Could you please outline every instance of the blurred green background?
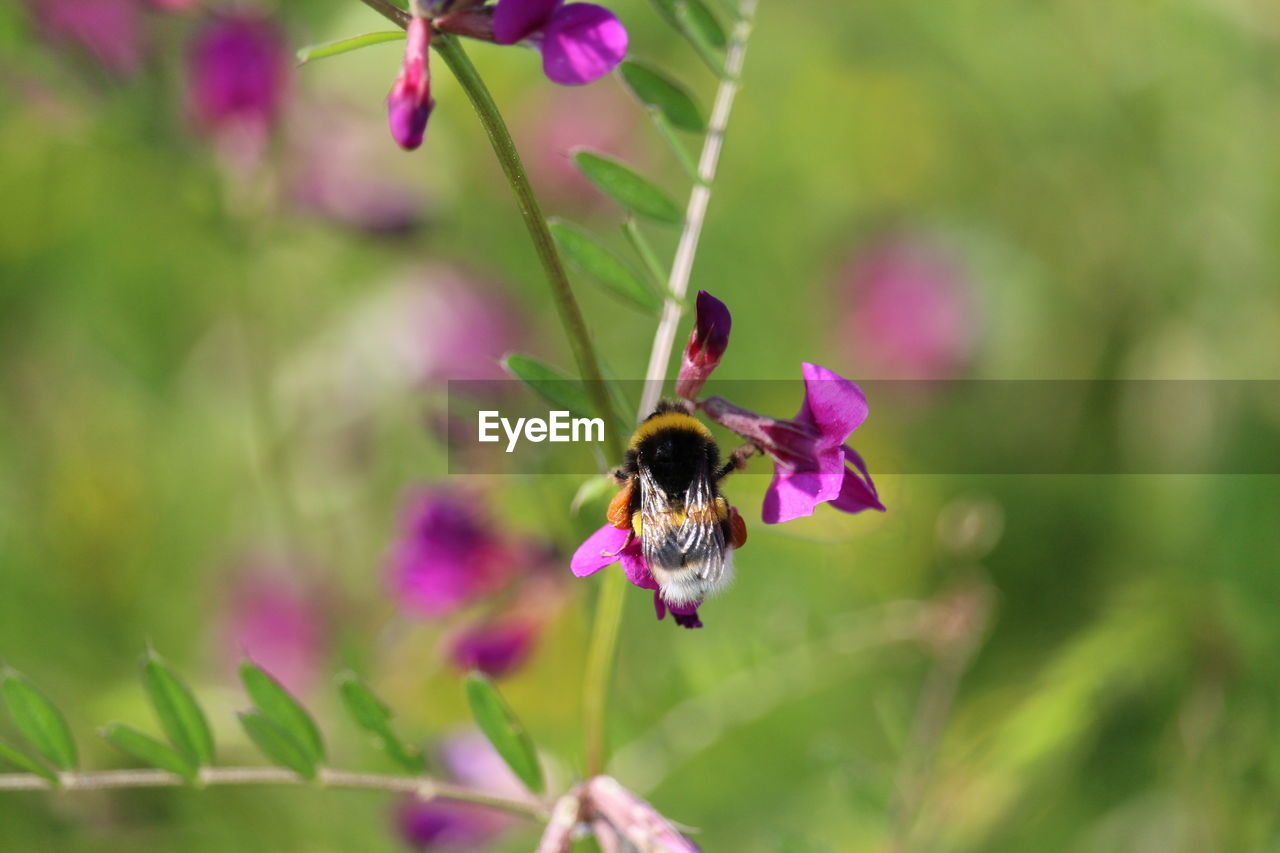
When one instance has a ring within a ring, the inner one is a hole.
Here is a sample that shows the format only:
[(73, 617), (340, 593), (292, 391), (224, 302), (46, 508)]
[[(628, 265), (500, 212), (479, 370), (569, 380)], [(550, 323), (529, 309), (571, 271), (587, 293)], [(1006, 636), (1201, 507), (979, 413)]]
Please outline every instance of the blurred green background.
[[(411, 369), (453, 328), (446, 302), (405, 324), (403, 300), (461, 275), (510, 305), (512, 345), (568, 368), (571, 363), (526, 236), (473, 112), (438, 61), (435, 110), (423, 149), (404, 155), (386, 135), (382, 101), (400, 63), (395, 43), (296, 69), (279, 126), (256, 159), (192, 126), (184, 93), (186, 47), (211, 9), (140, 13), (136, 64), (123, 71), (41, 27), (27, 5), (5, 4), (0, 27), (0, 658), (31, 676), (65, 708), (91, 767), (130, 766), (93, 733), (112, 718), (150, 727), (135, 662), (149, 642), (189, 675), (213, 715), (224, 763), (259, 763), (234, 721), (243, 700), (229, 668), (237, 650), (224, 629), (246, 565), (280, 565), (320, 603), (308, 631), (319, 663), (305, 695), (329, 736), (336, 766), (388, 769), (341, 714), (328, 677), (347, 666), (365, 674), (394, 707), (403, 733), (424, 740), (467, 725), (459, 674), (439, 659), (440, 626), (397, 613), (384, 564), (405, 489), (444, 477), (446, 454), (430, 426), (444, 389)], [(912, 476), (878, 478), (888, 513), (845, 516), (831, 510), (773, 529), (757, 521), (763, 477), (743, 477), (729, 492), (753, 524), (734, 589), (704, 607), (701, 632), (654, 622), (649, 595), (629, 589), (610, 729), (615, 773), (713, 850), (1280, 851), (1279, 494), (1276, 476)], [(762, 0), (693, 282), (730, 304), (735, 331), (717, 380), (796, 379), (803, 359), (859, 380), (890, 377), (894, 365), (866, 354), (846, 265), (888, 233), (937, 246), (963, 299), (966, 337), (945, 375), (997, 379), (1280, 379), (1280, 7), (1260, 0), (786, 3)], [(399, 850), (385, 796), (330, 791), (242, 790), (0, 795), (0, 848), (18, 851)], [(567, 148), (582, 141), (626, 156), (684, 199), (678, 167), (614, 77), (580, 90), (553, 90), (530, 51), (476, 45), (468, 48), (512, 123), (547, 209), (618, 237), (619, 213), (564, 176)], [(591, 605), (601, 578), (571, 582), (566, 569), (561, 599), (528, 665), (503, 683), (511, 701), (566, 780), (580, 763), (579, 691)], [(490, 500), (495, 525), (571, 550), (600, 520), (600, 505), (568, 511), (582, 477), (453, 477)], [(1280, 408), (1245, 426), (1212, 411), (1155, 420), (1117, 394), (1094, 400), (1134, 454), (1154, 441), (1247, 458), (1280, 440)], [(577, 281), (603, 357), (625, 379), (642, 376), (655, 320)], [(669, 68), (709, 105), (715, 80), (645, 1), (617, 0), (635, 54)], [(290, 48), (385, 26), (356, 0), (269, 4)], [(949, 443), (945, 396), (921, 399), (914, 428)], [(413, 212), (375, 223), (342, 203), (356, 197)], [(898, 451), (883, 435), (862, 451), (872, 468)], [(531, 850), (536, 829), (517, 827), (496, 848)], [(649, 236), (667, 258), (677, 234), (653, 227)], [(324, 205), (307, 195), (327, 176)]]

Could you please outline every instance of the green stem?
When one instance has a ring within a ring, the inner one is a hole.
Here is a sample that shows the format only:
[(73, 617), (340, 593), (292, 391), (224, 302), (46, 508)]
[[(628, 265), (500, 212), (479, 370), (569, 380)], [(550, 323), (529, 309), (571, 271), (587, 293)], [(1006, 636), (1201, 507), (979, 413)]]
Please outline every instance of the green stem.
[(606, 443), (612, 459), (621, 459), (621, 445), (598, 360), (579, 306), (574, 295), (561, 259), (510, 133), (488, 89), (457, 39), (447, 34), (436, 34), (431, 43), (449, 67), (468, 96), (483, 125), (507, 179), (547, 277), (558, 312), (587, 391), (600, 417), (604, 418)]
[(586, 774), (589, 778), (604, 773), (607, 754), (606, 724), (607, 700), (621, 622), (624, 596), (628, 581), (621, 569), (606, 572), (599, 594), (590, 642), (583, 688), (585, 758)]

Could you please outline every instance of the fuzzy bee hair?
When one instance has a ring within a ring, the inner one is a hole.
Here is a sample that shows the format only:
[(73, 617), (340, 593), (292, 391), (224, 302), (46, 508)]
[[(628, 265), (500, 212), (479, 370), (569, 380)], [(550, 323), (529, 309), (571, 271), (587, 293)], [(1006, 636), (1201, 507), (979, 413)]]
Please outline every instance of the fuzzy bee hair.
[(733, 570), (729, 506), (717, 485), (734, 465), (721, 466), (719, 449), (708, 428), (676, 403), (663, 402), (638, 428), (629, 445), (624, 464), (614, 474), (624, 486), (615, 502), (617, 519), (621, 526), (629, 519), (631, 528), (641, 541), (643, 554), (666, 602), (678, 605), (694, 604), (726, 587), (732, 578)]

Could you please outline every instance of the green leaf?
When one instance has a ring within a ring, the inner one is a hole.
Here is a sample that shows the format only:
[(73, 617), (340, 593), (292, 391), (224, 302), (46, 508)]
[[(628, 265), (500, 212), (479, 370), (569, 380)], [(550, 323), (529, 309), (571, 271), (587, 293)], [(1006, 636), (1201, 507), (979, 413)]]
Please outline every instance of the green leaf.
[(57, 775), (45, 765), (33, 759), (17, 748), (3, 741), (0, 741), (0, 764), (8, 763), (19, 770), (40, 776), (55, 786), (60, 784)]
[(307, 779), (314, 779), (316, 775), (316, 764), (309, 752), (293, 735), (259, 711), (251, 711), (239, 714), (240, 722), (250, 738), (269, 761), (277, 765), (292, 770)]
[(660, 188), (619, 161), (590, 151), (580, 150), (573, 154), (573, 158), (580, 171), (605, 194), (626, 209), (657, 222), (674, 225), (682, 224), (683, 216), (679, 208)]
[(542, 793), (544, 786), (542, 769), (532, 740), (490, 679), (479, 672), (472, 672), (466, 679), (466, 691), (473, 717), (494, 748), (521, 781), (534, 793)]
[(196, 766), (207, 766), (212, 764), (214, 756), (214, 742), (207, 718), (187, 686), (157, 654), (151, 652), (142, 659), (142, 678), (145, 690), (162, 728), (174, 748)]
[(589, 503), (602, 502), (607, 498), (611, 499), (619, 489), (619, 484), (609, 475), (597, 475), (586, 480), (579, 486), (571, 502), (570, 509), (571, 514), (577, 515), (585, 504)]
[(563, 253), (578, 267), (614, 294), (645, 310), (655, 312), (662, 306), (661, 298), (641, 278), (635, 271), (610, 250), (601, 244), (595, 236), (570, 224), (552, 221), (549, 225), (549, 229)]
[(60, 769), (71, 770), (76, 766), (78, 758), (76, 746), (64, 717), (47, 697), (19, 672), (6, 666), (0, 673), (0, 689), (9, 714), (18, 730), (41, 756)]
[(671, 125), (679, 129), (695, 133), (706, 132), (706, 122), (696, 102), (684, 87), (651, 66), (630, 60), (622, 63), (619, 70), (623, 80), (641, 102), (650, 107), (658, 109)]
[(531, 356), (520, 353), (510, 353), (501, 361), (504, 369), (531, 388), (537, 394), (553, 406), (567, 410), (578, 417), (591, 417), (595, 415), (594, 408), (588, 399), (581, 383), (559, 370)]
[(712, 71), (722, 78), (725, 74), (724, 65), (717, 53), (727, 46), (728, 38), (713, 12), (700, 0), (653, 0), (654, 6), (666, 22), (682, 34)]
[(381, 43), (406, 39), (406, 33), (402, 29), (393, 31), (378, 31), (338, 40), (304, 47), (295, 52), (298, 65), (338, 55)]
[(100, 731), (101, 736), (116, 748), (148, 766), (162, 769), (183, 777), (189, 781), (194, 781), (197, 774), (197, 768), (188, 758), (166, 744), (129, 726), (118, 723), (110, 723)]
[(339, 676), (339, 689), (344, 705), (358, 726), (373, 736), (381, 750), (395, 762), (411, 773), (421, 773), (424, 768), (422, 759), (404, 746), (390, 726), (391, 711), (357, 675), (348, 672)]
[(306, 709), (271, 675), (247, 659), (240, 667), (240, 676), (246, 690), (258, 711), (291, 735), (306, 752), (312, 764), (325, 760), (325, 749), (319, 729)]

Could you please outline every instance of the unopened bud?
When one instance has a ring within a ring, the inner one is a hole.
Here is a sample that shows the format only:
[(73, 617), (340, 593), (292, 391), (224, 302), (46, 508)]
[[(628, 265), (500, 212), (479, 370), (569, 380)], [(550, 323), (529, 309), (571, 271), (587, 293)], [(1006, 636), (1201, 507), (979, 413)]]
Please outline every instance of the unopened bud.
[(431, 25), (425, 18), (413, 17), (408, 25), (405, 55), (400, 72), (387, 99), (389, 124), (392, 136), (401, 147), (413, 151), (421, 145), (429, 117), (434, 104), (430, 91), (429, 52)]
[(718, 365), (728, 345), (731, 326), (731, 315), (725, 304), (705, 291), (699, 291), (696, 301), (696, 320), (683, 355), (682, 363), (676, 385), (676, 395), (684, 399), (695, 399), (707, 379)]

